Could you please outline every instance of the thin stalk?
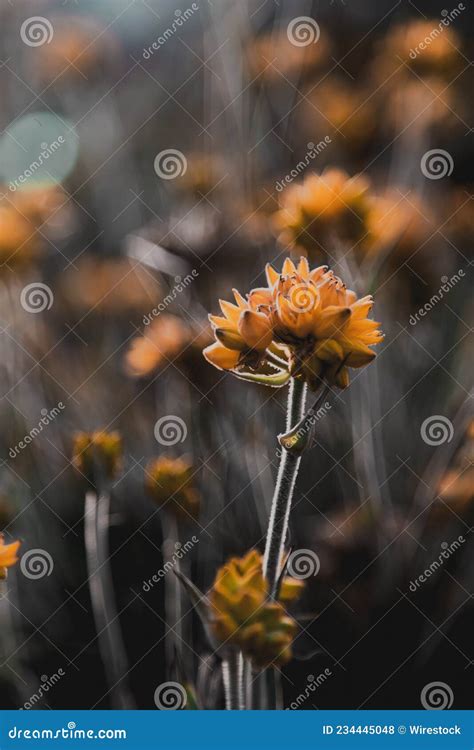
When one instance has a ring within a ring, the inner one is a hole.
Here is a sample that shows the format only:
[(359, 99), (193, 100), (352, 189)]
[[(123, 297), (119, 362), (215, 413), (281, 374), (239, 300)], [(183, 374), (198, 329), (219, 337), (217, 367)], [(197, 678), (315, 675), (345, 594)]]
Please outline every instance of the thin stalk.
[(244, 710), (245, 706), (244, 697), (244, 661), (242, 653), (236, 650), (232, 649), (222, 663), (222, 672), (224, 685), (226, 705), (226, 710)]
[[(301, 458), (282, 448), (280, 461), (276, 484), (274, 492), (267, 534), (263, 565), (263, 571), (270, 584), (270, 596), (275, 599), (277, 592), (281, 561), (288, 529), (289, 518), (293, 494)], [(300, 381), (292, 378), (289, 386), (286, 428), (288, 433), (294, 425), (301, 420), (304, 414), (306, 395), (306, 385)]]
[[(176, 575), (166, 575), (165, 580), (165, 602), (166, 622), (171, 622), (172, 626), (167, 631), (165, 637), (165, 646), (168, 672), (172, 670), (177, 658), (181, 664), (183, 657), (182, 645), (184, 641), (182, 634), (182, 588), (179, 579)], [(178, 574), (182, 572), (179, 559), (175, 557), (179, 537), (177, 520), (173, 514), (165, 512), (163, 516), (163, 533), (164, 539), (162, 548), (163, 552), (163, 559), (165, 566), (171, 565)]]
[(99, 496), (93, 491), (86, 492), (85, 505), (84, 530), (89, 589), (100, 652), (109, 688), (112, 709), (133, 709), (135, 706), (133, 698), (129, 691), (125, 676), (128, 672), (127, 660), (113, 593), (113, 583), (109, 558), (109, 549), (108, 540), (110, 497), (108, 493), (103, 493)]

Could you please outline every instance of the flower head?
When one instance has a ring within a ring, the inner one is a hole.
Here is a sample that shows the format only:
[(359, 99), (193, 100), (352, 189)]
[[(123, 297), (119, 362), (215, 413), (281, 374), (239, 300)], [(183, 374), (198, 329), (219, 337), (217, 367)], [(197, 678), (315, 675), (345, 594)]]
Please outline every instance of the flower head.
[(296, 621), (287, 614), (281, 602), (292, 601), (299, 596), (304, 585), (301, 581), (285, 577), (281, 587), (279, 601), (268, 600), (269, 588), (268, 581), (263, 577), (262, 556), (254, 549), (242, 558), (233, 558), (219, 570), (209, 595), (211, 606), (211, 628), (214, 636), (219, 642), (238, 647), (258, 667), (264, 668), (270, 665), (280, 666), (291, 659), (291, 645), (297, 630)]
[(293, 185), (286, 190), (283, 197), (280, 210), (274, 215), (274, 223), (281, 244), (309, 255), (316, 253), (327, 255), (327, 248), (333, 244), (335, 239), (352, 244), (358, 244), (367, 232), (366, 222), (372, 200), (369, 191), (369, 181), (361, 176), (350, 177), (344, 171), (337, 169), (329, 169), (320, 174), (312, 174), (299, 183)]
[(0, 580), (4, 580), (7, 576), (7, 569), (17, 563), (18, 559), (17, 554), (20, 544), (20, 540), (9, 544), (5, 544), (3, 535), (0, 533)]
[(147, 491), (159, 507), (164, 507), (179, 518), (196, 518), (199, 512), (200, 502), (199, 494), (194, 485), (195, 466), (185, 457), (173, 458), (166, 456), (162, 456), (149, 463), (146, 469), (146, 476), (145, 483)]
[(267, 266), (267, 287), (252, 290), (245, 300), (238, 292), (234, 292), (237, 305), (221, 301), (221, 307), (225, 317), (210, 316), (217, 342), (204, 350), (204, 356), (217, 368), (233, 371), (245, 379), (252, 369), (262, 375), (272, 366), (281, 367), (281, 371), (302, 379), (315, 391), (323, 381), (342, 387), (349, 385), (348, 367), (359, 368), (374, 360), (375, 354), (371, 347), (381, 341), (383, 337), (376, 322), (367, 317), (373, 303), (370, 295), (359, 299), (353, 291), (347, 289), (341, 280), (324, 266), (311, 270), (306, 259), (302, 257), (297, 266), (287, 258), (279, 275), (271, 266)]
[(117, 431), (109, 432), (102, 430), (98, 430), (90, 433), (84, 432), (75, 433), (73, 447), (73, 466), (92, 482), (101, 476), (109, 480), (113, 479), (120, 471), (122, 464), (122, 438)]

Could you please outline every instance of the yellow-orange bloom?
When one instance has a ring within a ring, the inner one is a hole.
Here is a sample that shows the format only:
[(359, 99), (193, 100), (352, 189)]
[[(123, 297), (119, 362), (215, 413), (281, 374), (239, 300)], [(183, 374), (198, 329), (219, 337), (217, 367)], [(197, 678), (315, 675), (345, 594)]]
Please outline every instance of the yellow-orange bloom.
[(209, 598), (211, 606), (211, 630), (217, 641), (225, 645), (238, 647), (257, 667), (264, 668), (270, 665), (280, 666), (291, 659), (291, 645), (297, 630), (297, 622), (287, 614), (281, 602), (293, 601), (299, 596), (304, 585), (301, 581), (285, 577), (282, 583), (279, 600), (275, 602), (268, 599), (269, 589), (268, 581), (263, 577), (262, 556), (254, 549), (242, 558), (233, 558), (218, 570)]
[(102, 477), (109, 480), (114, 478), (120, 471), (122, 464), (122, 439), (118, 431), (108, 432), (102, 430), (98, 430), (90, 433), (84, 432), (77, 433), (74, 437), (72, 461), (75, 468), (92, 481)]
[(290, 186), (283, 194), (280, 210), (275, 213), (273, 221), (281, 244), (309, 255), (316, 253), (327, 257), (329, 248), (338, 240), (353, 245), (359, 243), (367, 233), (366, 223), (372, 200), (369, 190), (369, 181), (363, 177), (358, 175), (351, 177), (340, 169), (329, 169), (320, 174), (311, 174), (300, 183)]
[(159, 507), (164, 507), (179, 518), (185, 519), (190, 517), (194, 518), (198, 516), (200, 504), (200, 496), (194, 485), (195, 466), (186, 457), (174, 458), (163, 456), (148, 463), (145, 476), (145, 485), (148, 492)]
[(20, 545), (20, 540), (9, 544), (5, 544), (3, 534), (0, 534), (0, 580), (4, 580), (7, 576), (7, 569), (17, 563), (18, 559), (17, 553)]
[(297, 265), (287, 258), (280, 275), (268, 264), (267, 269), (268, 287), (251, 290), (246, 300), (235, 291), (236, 305), (220, 301), (225, 318), (210, 316), (218, 342), (204, 350), (204, 356), (215, 366), (225, 370), (232, 370), (243, 377), (250, 369), (262, 374), (271, 366), (279, 366), (293, 376), (304, 379), (312, 390), (316, 390), (323, 381), (346, 388), (349, 381), (347, 367), (360, 368), (374, 359), (375, 353), (370, 347), (380, 342), (383, 337), (376, 322), (367, 317), (372, 307), (372, 297), (368, 296), (358, 299), (354, 292), (346, 288), (342, 281), (324, 266), (311, 270), (306, 259), (302, 257)]

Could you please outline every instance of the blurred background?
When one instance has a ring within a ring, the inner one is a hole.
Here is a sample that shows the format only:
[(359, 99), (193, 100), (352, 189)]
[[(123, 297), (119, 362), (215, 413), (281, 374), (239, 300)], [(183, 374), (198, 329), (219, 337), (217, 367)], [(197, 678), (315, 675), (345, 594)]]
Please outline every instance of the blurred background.
[[(331, 392), (299, 476), (291, 522), (291, 547), (316, 553), (319, 571), (306, 579), (306, 590), (295, 614), (300, 624), (293, 660), (280, 674), (280, 706), (298, 708), (419, 708), (425, 686), (441, 682), (449, 706), (468, 709), (472, 691), (473, 542), (472, 285), (473, 210), (472, 67), (473, 17), (467, 3), (336, 0), (330, 2), (197, 0), (194, 4), (147, 0), (3, 0), (0, 9), (0, 180), (1, 430), (0, 517), (6, 540), (22, 539), (20, 564), (10, 570), (1, 594), (0, 689), (2, 708), (110, 708), (114, 705), (92, 612), (84, 542), (84, 477), (71, 465), (74, 433), (99, 429), (118, 431), (123, 440), (124, 464), (112, 483), (109, 537), (113, 585), (127, 663), (121, 680), (137, 708), (155, 708), (155, 689), (168, 680), (187, 684), (199, 708), (223, 707), (217, 658), (171, 568), (179, 568), (205, 592), (226, 558), (263, 545), (278, 460), (276, 436), (285, 423), (284, 393), (240, 382), (208, 365), (200, 352), (212, 340), (207, 317), (235, 286), (243, 292), (263, 283), (263, 266), (270, 260), (278, 270), (288, 254), (327, 264), (360, 294), (375, 294), (374, 318), (382, 322), (385, 338), (370, 369), (354, 371), (350, 388)], [(150, 460), (183, 458), (191, 478), (180, 508), (145, 490)], [(317, 174), (313, 223), (297, 236), (281, 211), (295, 199), (295, 187)]]

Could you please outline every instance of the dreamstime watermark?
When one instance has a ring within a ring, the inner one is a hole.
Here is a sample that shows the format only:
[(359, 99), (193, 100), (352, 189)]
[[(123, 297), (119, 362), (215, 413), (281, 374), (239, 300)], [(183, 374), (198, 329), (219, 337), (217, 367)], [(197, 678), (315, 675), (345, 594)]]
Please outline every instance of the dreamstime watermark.
[(287, 571), (289, 575), (296, 579), (301, 580), (316, 576), (320, 569), (320, 561), (318, 555), (312, 550), (303, 548), (294, 551), (289, 555), (287, 566)]
[(440, 278), (442, 284), (438, 290), (423, 307), (418, 310), (417, 313), (411, 315), (409, 319), (410, 326), (413, 326), (420, 322), (420, 317), (424, 317), (443, 299), (445, 295), (449, 293), (454, 286), (465, 277), (465, 273), (463, 269), (459, 269), (456, 273), (449, 277), (445, 275)]
[(142, 588), (145, 593), (147, 593), (152, 589), (154, 585), (158, 583), (171, 571), (175, 568), (178, 564), (193, 548), (200, 540), (194, 534), (189, 541), (188, 539), (184, 544), (177, 542), (175, 545), (175, 550), (171, 556), (171, 558), (164, 563), (163, 567), (156, 572), (153, 576), (146, 581), (143, 581)]
[(36, 314), (51, 309), (54, 301), (54, 296), (50, 287), (42, 282), (32, 282), (23, 288), (20, 295), (20, 302), (23, 309), (27, 312)]
[(187, 436), (187, 426), (183, 419), (175, 415), (167, 415), (158, 419), (154, 427), (154, 436), (158, 443), (165, 446), (172, 446), (184, 442)]
[(158, 153), (154, 161), (154, 169), (158, 177), (168, 180), (183, 176), (187, 170), (187, 160), (184, 154), (180, 151), (176, 149), (165, 149)]
[(200, 275), (196, 268), (194, 269), (183, 278), (180, 276), (175, 276), (175, 283), (172, 288), (159, 304), (143, 317), (143, 323), (146, 327), (167, 308), (177, 297), (180, 294)]
[(275, 188), (278, 192), (282, 192), (285, 187), (290, 184), (305, 171), (311, 161), (315, 159), (328, 145), (332, 143), (330, 136), (324, 136), (326, 137), (316, 144), (312, 142), (307, 143), (308, 150), (304, 158), (298, 162), (296, 166), (280, 180), (275, 183)]
[(41, 681), (39, 688), (23, 705), (19, 710), (30, 710), (35, 708), (36, 704), (40, 702), (51, 689), (55, 687), (62, 677), (66, 675), (64, 669), (59, 667), (58, 671), (49, 677), (46, 675), (42, 675), (40, 679)]
[(466, 540), (461, 534), (458, 538), (449, 544), (446, 542), (441, 543), (442, 552), (439, 555), (437, 559), (433, 560), (427, 568), (414, 580), (410, 581), (409, 590), (414, 593), (432, 576), (437, 573), (439, 569), (443, 566), (446, 560), (449, 560), (454, 553), (459, 550)]
[(302, 47), (317, 43), (320, 37), (320, 28), (317, 22), (312, 18), (308, 16), (302, 16), (292, 19), (289, 23), (287, 29), (287, 35), (289, 42), (295, 46)]
[(432, 682), (424, 686), (420, 695), (420, 700), (423, 707), (427, 710), (441, 710), (450, 709), (454, 700), (454, 694), (452, 689), (448, 684), (438, 681), (436, 682)]
[(192, 16), (199, 8), (199, 5), (194, 1), (189, 8), (182, 12), (179, 8), (175, 12), (175, 18), (170, 26), (148, 47), (143, 49), (142, 55), (145, 60), (149, 60), (155, 51), (159, 50)]
[(185, 708), (187, 701), (187, 694), (184, 686), (176, 682), (169, 681), (159, 685), (154, 692), (154, 700), (155, 704), (159, 710), (179, 710)]
[(322, 685), (326, 682), (329, 677), (333, 675), (333, 673), (328, 667), (316, 677), (310, 673), (307, 678), (307, 684), (305, 690), (297, 696), (297, 697), (285, 710), (296, 710), (307, 701), (310, 696)]
[(50, 143), (44, 142), (41, 145), (41, 151), (37, 159), (30, 164), (19, 177), (9, 182), (9, 190), (14, 192), (32, 178), (39, 169), (47, 162), (49, 158), (55, 154), (60, 147), (66, 143), (64, 136), (57, 136), (59, 137)]
[(34, 47), (41, 46), (46, 43), (48, 44), (53, 40), (54, 30), (52, 23), (47, 18), (39, 16), (31, 16), (22, 23), (20, 31), (20, 36), (22, 40), (27, 46)]
[(41, 411), (42, 416), (37, 425), (30, 430), (16, 445), (9, 450), (9, 456), (13, 459), (21, 453), (43, 430), (47, 426), (66, 408), (63, 402), (58, 402), (58, 405), (50, 410), (43, 408)]
[[(330, 403), (326, 401), (317, 409), (314, 408), (310, 409), (304, 423), (295, 433), (292, 437), (295, 443), (297, 443), (303, 439), (312, 429), (318, 421), (325, 417), (332, 407)], [(276, 451), (276, 457), (281, 458), (283, 449), (280, 445)]]
[(450, 11), (445, 9), (441, 11), (442, 18), (437, 27), (434, 27), (432, 31), (414, 48), (410, 49), (409, 58), (414, 59), (430, 46), (444, 31), (466, 8), (464, 3), (460, 2), (455, 8)]
[(51, 575), (54, 567), (54, 563), (52, 557), (46, 550), (39, 548), (34, 548), (23, 554), (20, 560), (20, 569), (24, 576), (32, 580), (36, 580)]
[(454, 168), (454, 161), (451, 155), (448, 151), (437, 148), (425, 152), (421, 158), (420, 167), (422, 174), (427, 178), (433, 180), (438, 180), (451, 175)]
[(454, 427), (451, 421), (443, 415), (432, 415), (424, 420), (420, 428), (420, 434), (424, 442), (431, 446), (438, 446), (452, 440), (454, 433)]

